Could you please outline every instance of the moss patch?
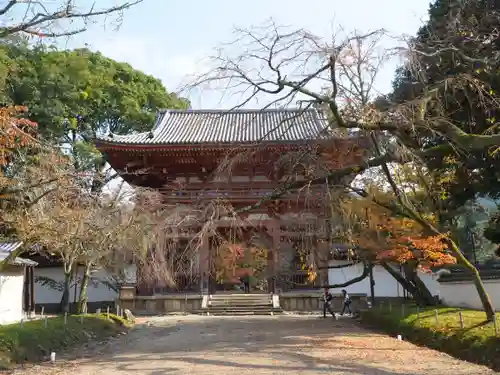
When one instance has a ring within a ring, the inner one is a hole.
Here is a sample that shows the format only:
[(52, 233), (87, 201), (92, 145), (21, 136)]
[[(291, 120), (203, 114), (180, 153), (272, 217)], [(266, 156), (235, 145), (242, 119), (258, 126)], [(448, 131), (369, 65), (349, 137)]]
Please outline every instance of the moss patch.
[[(500, 371), (500, 335), (495, 335), (495, 328), (492, 322), (487, 323), (485, 312), (470, 310), (462, 310), (448, 307), (418, 308), (414, 305), (393, 305), (391, 308), (385, 304), (384, 306), (375, 308), (362, 312), (361, 322), (390, 334), (396, 335), (401, 334), (405, 340), (445, 352), (458, 358), (485, 365)], [(500, 321), (497, 317), (498, 326), (500, 331)], [(461, 323), (460, 312), (462, 316), (463, 328)]]
[(0, 368), (7, 368), (14, 364), (30, 362), (38, 362), (48, 357), (52, 351), (59, 351), (96, 339), (103, 339), (117, 334), (128, 327), (128, 323), (122, 318), (112, 314), (107, 318), (106, 313), (99, 316), (89, 314), (87, 315), (72, 315), (67, 317), (66, 323), (64, 317), (56, 317), (47, 319), (47, 328), (44, 320), (37, 320), (25, 322), (21, 327), (21, 323), (0, 326)]

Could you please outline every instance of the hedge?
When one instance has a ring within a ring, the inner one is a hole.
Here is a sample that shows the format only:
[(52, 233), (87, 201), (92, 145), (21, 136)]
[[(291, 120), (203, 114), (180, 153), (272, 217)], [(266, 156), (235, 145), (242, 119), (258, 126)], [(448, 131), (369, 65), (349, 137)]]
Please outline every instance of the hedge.
[(117, 334), (128, 327), (128, 323), (120, 317), (110, 314), (110, 319), (104, 314), (98, 315), (70, 315), (66, 319), (62, 316), (36, 320), (29, 321), (7, 325), (0, 325), (0, 369), (6, 369), (15, 364), (30, 362), (38, 362), (48, 358), (52, 351), (56, 352), (96, 339), (103, 339)]
[[(402, 335), (405, 340), (434, 349), (445, 352), (455, 357), (472, 362), (488, 366), (497, 371), (500, 370), (500, 336), (495, 334), (495, 327), (493, 322), (486, 322), (484, 311), (462, 310), (454, 308), (444, 307), (419, 308), (415, 305), (395, 305), (390, 307), (386, 304), (381, 307), (372, 308), (361, 313), (361, 322), (389, 334), (395, 335)], [(500, 322), (497, 317), (498, 328), (500, 331)], [(460, 319), (462, 315), (463, 329)]]

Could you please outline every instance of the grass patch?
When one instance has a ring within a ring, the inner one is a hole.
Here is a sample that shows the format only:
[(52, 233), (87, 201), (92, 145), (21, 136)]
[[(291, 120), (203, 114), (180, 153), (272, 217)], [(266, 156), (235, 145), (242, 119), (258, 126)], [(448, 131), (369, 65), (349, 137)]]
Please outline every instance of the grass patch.
[(22, 326), (18, 323), (0, 326), (0, 369), (9, 367), (16, 364), (41, 361), (48, 357), (52, 351), (57, 352), (94, 339), (103, 339), (115, 335), (129, 327), (128, 322), (121, 317), (111, 314), (107, 320), (107, 314), (102, 314), (98, 316), (94, 314), (86, 315), (72, 315), (67, 317), (66, 322), (63, 316), (46, 319), (47, 323), (43, 320), (36, 320), (24, 322)]
[[(500, 336), (495, 335), (494, 323), (486, 323), (486, 316), (484, 312), (471, 310), (462, 310), (455, 308), (443, 307), (419, 308), (415, 305), (393, 305), (391, 309), (386, 303), (385, 305), (362, 312), (361, 317), (362, 322), (393, 335), (401, 334), (404, 339), (412, 342), (445, 352), (458, 358), (489, 366), (495, 370), (500, 370)], [(497, 322), (500, 330), (500, 321), (497, 316)], [(462, 316), (463, 329), (460, 318), (460, 311)]]

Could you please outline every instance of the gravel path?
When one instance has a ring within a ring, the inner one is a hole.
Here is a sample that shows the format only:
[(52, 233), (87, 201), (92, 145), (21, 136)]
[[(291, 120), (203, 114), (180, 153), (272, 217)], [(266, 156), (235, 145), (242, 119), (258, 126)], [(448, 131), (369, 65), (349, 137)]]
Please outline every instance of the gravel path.
[(107, 343), (80, 350), (64, 360), (60, 359), (56, 365), (46, 365), (15, 371), (19, 375), (56, 375), (61, 374), (82, 375), (101, 374), (112, 375), (135, 374), (160, 375), (193, 374), (199, 375), (260, 374), (334, 374), (367, 374), (392, 375), (399, 374), (472, 375), (495, 374), (492, 370), (455, 359), (439, 352), (415, 346), (409, 343), (367, 331), (346, 320), (320, 319), (315, 316), (233, 317), (172, 316), (151, 319), (130, 333)]

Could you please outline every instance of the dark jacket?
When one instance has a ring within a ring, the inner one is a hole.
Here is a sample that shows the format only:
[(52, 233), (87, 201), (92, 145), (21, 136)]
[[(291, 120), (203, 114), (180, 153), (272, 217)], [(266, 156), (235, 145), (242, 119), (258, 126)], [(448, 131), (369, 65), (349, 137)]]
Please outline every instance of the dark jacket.
[(333, 300), (333, 298), (332, 294), (328, 292), (329, 293), (324, 294), (324, 300), (325, 302), (329, 302)]

